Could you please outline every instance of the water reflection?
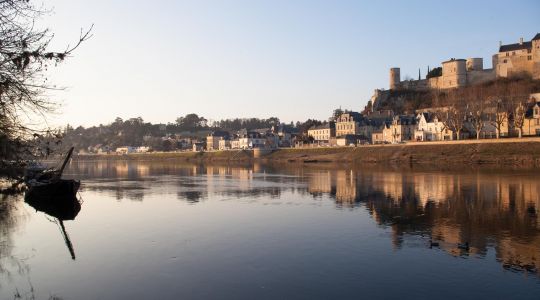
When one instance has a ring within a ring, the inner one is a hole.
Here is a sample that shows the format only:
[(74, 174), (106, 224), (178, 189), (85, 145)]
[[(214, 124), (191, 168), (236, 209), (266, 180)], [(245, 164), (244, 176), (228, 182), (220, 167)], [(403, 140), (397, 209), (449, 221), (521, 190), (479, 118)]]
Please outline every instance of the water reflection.
[(369, 169), (355, 169), (264, 165), (258, 164), (251, 166), (214, 166), (145, 162), (94, 162), (71, 165), (71, 173), (79, 174), (88, 179), (84, 189), (111, 193), (118, 199), (143, 200), (146, 192), (160, 190), (163, 194), (174, 193), (178, 199), (194, 204), (218, 196), (224, 199), (259, 198), (277, 199), (286, 191), (322, 198), (332, 198), (338, 209), (366, 209), (379, 226), (392, 229), (391, 246), (399, 250), (405, 246), (418, 247), (431, 247), (454, 256), (486, 257), (489, 249), (494, 249), (496, 258), (504, 267), (510, 270), (538, 274), (540, 254), (540, 229), (539, 225), (540, 183), (536, 172), (492, 172), (488, 170), (431, 172), (407, 170)]
[(81, 209), (81, 204), (79, 199), (77, 199), (76, 195), (69, 193), (58, 193), (50, 195), (42, 194), (30, 193), (27, 191), (25, 195), (25, 202), (35, 209), (36, 211), (40, 211), (46, 214), (47, 216), (52, 218), (52, 222), (58, 225), (64, 241), (73, 260), (76, 258), (73, 245), (64, 225), (64, 221), (69, 220), (74, 220), (80, 211)]
[(0, 280), (0, 289), (4, 289), (4, 282), (6, 284), (12, 280), (14, 276), (26, 276), (29, 272), (30, 268), (26, 261), (27, 257), (19, 257), (13, 254), (14, 244), (14, 235), (16, 234), (20, 227), (29, 216), (21, 209), (22, 197), (15, 195), (1, 195), (0, 198), (0, 277), (6, 280)]
[(511, 174), (502, 175), (478, 172), (474, 174), (451, 174), (412, 172), (362, 171), (334, 171), (322, 170), (316, 171), (310, 176), (309, 189), (313, 194), (326, 193), (333, 195), (338, 206), (355, 207), (363, 203), (378, 224), (392, 228), (392, 240), (394, 248), (401, 248), (406, 238), (414, 235), (424, 237), (428, 246), (430, 240), (451, 255), (468, 255), (485, 256), (490, 246), (496, 250), (496, 257), (507, 269), (538, 273), (540, 254), (540, 233), (538, 208), (540, 204), (540, 183), (533, 174), (525, 174), (518, 176)]

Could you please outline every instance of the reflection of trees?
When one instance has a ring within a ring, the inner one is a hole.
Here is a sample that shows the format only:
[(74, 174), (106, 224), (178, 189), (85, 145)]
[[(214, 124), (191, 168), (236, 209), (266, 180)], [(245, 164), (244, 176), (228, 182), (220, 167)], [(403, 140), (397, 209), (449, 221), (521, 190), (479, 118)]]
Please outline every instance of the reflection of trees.
[(83, 190), (88, 191), (104, 192), (111, 193), (117, 200), (128, 199), (134, 201), (143, 201), (146, 188), (137, 183), (125, 184), (120, 183), (122, 182), (116, 182), (116, 185), (111, 183), (107, 183), (103, 184), (101, 183), (96, 184), (84, 185)]
[[(16, 273), (20, 275), (24, 275), (28, 273), (29, 267), (23, 260), (12, 255), (13, 243), (12, 236), (20, 224), (20, 223), (25, 217), (22, 213), (20, 206), (22, 202), (20, 196), (14, 196), (2, 195), (0, 198), (0, 276), (10, 278), (14, 275), (12, 270), (15, 270)], [(3, 280), (0, 283), (0, 288), (3, 288), (2, 284)]]
[(183, 192), (178, 192), (177, 195), (178, 199), (183, 200), (185, 200), (190, 203), (196, 203), (206, 198), (206, 195), (200, 191), (181, 191)]

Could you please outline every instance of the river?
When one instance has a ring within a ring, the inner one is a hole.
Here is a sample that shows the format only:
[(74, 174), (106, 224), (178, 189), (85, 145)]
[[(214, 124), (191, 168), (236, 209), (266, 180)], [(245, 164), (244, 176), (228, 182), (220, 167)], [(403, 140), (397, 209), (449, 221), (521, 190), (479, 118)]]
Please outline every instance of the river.
[(253, 165), (235, 166), (177, 164), (173, 162), (72, 162), (65, 175), (83, 181), (79, 192), (82, 208), (74, 220), (63, 222), (67, 236), (63, 235), (58, 220), (29, 206), (22, 197), (4, 197), (0, 203), (0, 299), (6, 299), (181, 299), (326, 299), (458, 298), (538, 299), (540, 292), (540, 173), (536, 171), (473, 169), (425, 170), (412, 168), (327, 166), (314, 164)]

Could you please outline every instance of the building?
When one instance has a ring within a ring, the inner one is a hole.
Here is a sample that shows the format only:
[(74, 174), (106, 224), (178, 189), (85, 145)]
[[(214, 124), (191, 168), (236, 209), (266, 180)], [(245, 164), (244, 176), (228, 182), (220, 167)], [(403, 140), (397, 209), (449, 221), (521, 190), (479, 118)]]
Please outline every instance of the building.
[(498, 77), (509, 77), (523, 73), (529, 74), (533, 79), (540, 79), (540, 33), (538, 33), (529, 41), (524, 42), (523, 38), (520, 38), (519, 43), (512, 44), (500, 45), (498, 54), (493, 55), (493, 63), (497, 78)]
[(425, 112), (423, 113), (419, 113), (416, 118), (416, 128), (414, 132), (414, 140), (419, 141), (432, 141), (451, 140), (453, 139), (453, 135), (452, 131), (447, 128), (443, 123), (444, 122), (439, 122), (437, 116), (434, 114)]
[(129, 146), (125, 146), (123, 147), (118, 147), (115, 152), (118, 154), (126, 154), (135, 153), (137, 148), (135, 147)]
[(402, 116), (395, 116), (390, 124), (385, 128), (389, 128), (383, 134), (384, 141), (391, 143), (398, 143), (404, 141), (411, 141), (414, 137), (414, 133), (416, 129), (416, 120), (415, 116), (400, 115)]
[(379, 128), (372, 131), (371, 143), (374, 144), (383, 144), (385, 141), (384, 130), (386, 127), (386, 125), (384, 125)]
[(135, 149), (135, 152), (140, 153), (145, 153), (150, 151), (152, 149), (148, 146), (140, 146)]
[[(537, 33), (531, 40), (526, 42), (521, 38), (518, 43), (504, 45), (500, 44), (498, 53), (492, 56), (492, 69), (484, 69), (483, 58), (476, 57), (465, 59), (452, 59), (442, 62), (442, 70), (440, 75), (422, 79), (420, 77), (420, 73), (418, 80), (409, 80), (401, 81), (400, 68), (395, 67), (390, 69), (389, 86), (391, 90), (397, 90), (401, 89), (410, 90), (445, 89), (462, 87), (473, 85), (492, 80), (498, 77), (508, 77), (525, 73), (536, 79), (540, 79), (540, 33)], [(372, 107), (376, 107), (376, 102), (383, 96), (384, 92), (380, 90), (376, 90), (371, 100)]]
[(227, 150), (231, 149), (231, 140), (222, 138), (222, 139), (219, 140), (219, 144), (218, 149), (221, 150)]
[(205, 146), (203, 142), (193, 142), (192, 144), (192, 148), (193, 152), (198, 152), (203, 151)]
[[(496, 75), (493, 69), (484, 69), (482, 58), (457, 59), (453, 58), (441, 63), (442, 71), (440, 76), (434, 76), (429, 78), (416, 80), (409, 80), (401, 81), (400, 74), (400, 68), (390, 68), (390, 90), (396, 90), (400, 89), (411, 90), (446, 89), (462, 87), (477, 84), (495, 79)], [(371, 101), (375, 102), (377, 97)], [(377, 90), (376, 94), (381, 92)]]
[(208, 151), (214, 150), (218, 150), (219, 148), (219, 141), (222, 139), (229, 139), (229, 133), (225, 131), (214, 131), (207, 136), (206, 147)]
[(335, 136), (338, 137), (346, 135), (358, 135), (360, 131), (359, 124), (362, 119), (362, 115), (357, 112), (345, 112), (336, 118), (335, 123)]
[(354, 146), (366, 140), (365, 139), (365, 138), (358, 135), (348, 134), (337, 137), (331, 139), (330, 143), (333, 147), (334, 145), (338, 146)]
[[(239, 132), (238, 145), (238, 149), (246, 149), (261, 148), (265, 148), (267, 144), (267, 139), (265, 136), (258, 132), (249, 132), (246, 130), (242, 130)], [(236, 142), (235, 145), (236, 147)]]
[(534, 135), (536, 136), (540, 136), (540, 93), (539, 96), (539, 101), (532, 97), (531, 96), (531, 100), (534, 100), (530, 105), (526, 112), (523, 127), (523, 135), (527, 135), (530, 136)]
[(321, 141), (326, 142), (330, 140), (332, 138), (336, 136), (335, 124), (334, 122), (330, 122), (327, 124), (322, 125), (311, 127), (313, 128), (308, 129), (308, 136), (313, 137), (314, 141)]

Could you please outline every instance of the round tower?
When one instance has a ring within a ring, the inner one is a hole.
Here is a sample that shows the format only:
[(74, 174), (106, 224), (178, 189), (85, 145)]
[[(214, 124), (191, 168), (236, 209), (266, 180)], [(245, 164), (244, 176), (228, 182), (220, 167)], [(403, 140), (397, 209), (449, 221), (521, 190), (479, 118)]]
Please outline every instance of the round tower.
[(468, 58), (466, 62), (467, 71), (479, 71), (483, 70), (483, 58)]
[(397, 89), (400, 83), (400, 68), (391, 68), (390, 71), (390, 89)]

